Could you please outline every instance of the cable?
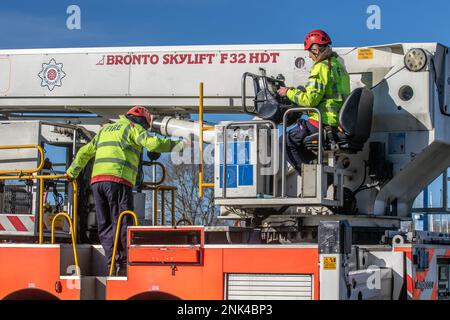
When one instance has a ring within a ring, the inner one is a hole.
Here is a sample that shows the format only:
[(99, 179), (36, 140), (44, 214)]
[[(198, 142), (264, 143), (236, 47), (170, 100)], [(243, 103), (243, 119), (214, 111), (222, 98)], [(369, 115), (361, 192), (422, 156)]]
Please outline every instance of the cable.
[(355, 194), (358, 193), (362, 187), (363, 187), (366, 180), (367, 170), (368, 165), (368, 161), (364, 160), (364, 170), (363, 179), (361, 183), (358, 187), (358, 188), (355, 189), (355, 191), (353, 191), (353, 195), (357, 195)]
[(64, 201), (64, 197), (57, 191), (57, 187), (55, 182), (53, 185), (53, 197), (55, 202), (55, 206), (56, 212), (61, 212), (63, 207)]
[(435, 63), (433, 58), (431, 58), (430, 61), (433, 67), (434, 79), (434, 81), (437, 87), (438, 84), (437, 83), (437, 73)]
[(384, 185), (389, 179), (387, 178), (383, 180), (371, 185), (367, 185), (362, 187), (358, 190), (355, 191), (354, 194), (355, 195), (361, 191), (362, 191), (375, 188), (377, 187), (384, 186)]

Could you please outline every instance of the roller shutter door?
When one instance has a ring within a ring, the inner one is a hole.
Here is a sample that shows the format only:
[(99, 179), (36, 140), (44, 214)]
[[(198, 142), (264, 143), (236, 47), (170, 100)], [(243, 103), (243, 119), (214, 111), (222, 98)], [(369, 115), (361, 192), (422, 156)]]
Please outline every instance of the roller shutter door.
[(302, 274), (226, 274), (225, 285), (225, 297), (230, 300), (263, 300), (267, 299), (278, 300), (312, 300), (313, 292), (312, 275)]

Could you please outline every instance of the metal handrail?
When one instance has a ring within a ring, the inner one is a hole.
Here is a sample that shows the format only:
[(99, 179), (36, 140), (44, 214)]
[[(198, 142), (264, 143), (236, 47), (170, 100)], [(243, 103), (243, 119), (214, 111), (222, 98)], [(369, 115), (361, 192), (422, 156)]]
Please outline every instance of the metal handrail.
[(142, 185), (145, 186), (154, 186), (159, 185), (165, 181), (166, 175), (166, 171), (165, 167), (162, 163), (158, 162), (148, 161), (146, 161), (142, 163), (142, 165), (150, 167), (153, 166), (158, 166), (160, 167), (162, 172), (162, 176), (160, 180), (156, 182), (142, 182)]
[(245, 72), (242, 77), (241, 80), (241, 101), (242, 107), (245, 113), (250, 114), (255, 114), (255, 112), (252, 112), (248, 111), (246, 103), (247, 96), (246, 95), (246, 78), (250, 76), (253, 80), (258, 76), (252, 73), (246, 72)]
[[(44, 180), (59, 179), (68, 179), (67, 175), (32, 175), (24, 176), (18, 175), (20, 176), (0, 176), (0, 181), (3, 180), (39, 180), (39, 240), (39, 244), (43, 244), (43, 224), (44, 218), (43, 220), (44, 213), (43, 206), (44, 206), (43, 202), (44, 190)], [(76, 180), (72, 180), (73, 190), (73, 221), (75, 222), (77, 218), (77, 195), (78, 189)], [(76, 241), (77, 224), (74, 222), (74, 236)]]
[(69, 224), (70, 231), (72, 240), (72, 245), (73, 249), (74, 259), (76, 270), (77, 277), (78, 276), (80, 276), (78, 260), (78, 257), (76, 247), (76, 240), (75, 238), (73, 225), (76, 224), (76, 221), (72, 221), (69, 215), (65, 212), (60, 212), (54, 216), (51, 226), (51, 243), (54, 244), (55, 240), (55, 234), (54, 236), (55, 226), (56, 219), (60, 217), (60, 216), (65, 218)]
[(154, 213), (153, 220), (153, 225), (156, 226), (158, 219), (158, 205), (157, 192), (161, 190), (161, 200), (162, 204), (161, 209), (161, 225), (164, 225), (165, 215), (164, 217), (165, 209), (165, 200), (164, 196), (166, 191), (171, 191), (171, 221), (173, 226), (176, 225), (175, 218), (175, 192), (178, 188), (174, 186), (159, 185), (161, 186), (144, 186), (142, 190), (149, 190), (154, 192), (153, 197), (153, 209)]
[(203, 133), (205, 131), (214, 130), (214, 126), (204, 126), (203, 123), (203, 82), (200, 82), (199, 87), (199, 158), (200, 156), (199, 163), (199, 197), (202, 198), (203, 196), (203, 188), (214, 188), (214, 183), (208, 183), (203, 181), (203, 142), (204, 144)]
[(0, 170), (0, 174), (11, 174), (16, 173), (20, 175), (25, 173), (26, 174), (30, 174), (39, 172), (43, 167), (45, 162), (44, 159), (44, 152), (43, 148), (39, 145), (35, 144), (32, 144), (28, 145), (18, 145), (4, 146), (0, 146), (0, 150), (21, 149), (31, 149), (35, 148), (38, 150), (40, 157), (40, 161), (39, 165), (35, 169), (13, 170)]
[[(252, 121), (241, 121), (231, 122), (227, 124), (224, 128), (223, 137), (224, 142), (223, 145), (223, 161), (222, 184), (222, 198), (226, 198), (226, 178), (227, 168), (226, 169), (227, 162), (226, 164), (227, 158), (227, 130), (231, 127), (236, 126), (247, 125), (251, 125), (268, 124), (272, 126), (274, 130), (275, 130), (277, 126), (276, 125), (273, 121), (269, 120), (254, 120)], [(276, 191), (276, 180), (274, 177), (273, 181), (274, 195)], [(256, 131), (255, 136), (258, 134)]]
[[(125, 215), (131, 215), (134, 219), (134, 225), (137, 226), (139, 225), (138, 220), (136, 213), (130, 210), (127, 210), (120, 213), (116, 227), (115, 238), (110, 268), (109, 272), (109, 276), (111, 277), (114, 269), (115, 259), (117, 248), (119, 236), (121, 228), (122, 220)], [(125, 247), (124, 250), (126, 249)]]
[(281, 197), (286, 197), (286, 179), (285, 175), (286, 169), (286, 140), (287, 120), (287, 116), (291, 113), (297, 113), (305, 111), (312, 111), (318, 113), (318, 121), (319, 125), (318, 134), (318, 163), (322, 165), (323, 159), (323, 155), (322, 134), (323, 136), (322, 127), (322, 116), (318, 108), (306, 108), (300, 107), (302, 108), (293, 108), (289, 109), (284, 113), (283, 118), (282, 146), (282, 184)]
[(178, 189), (175, 186), (161, 185), (164, 181), (166, 177), (166, 171), (165, 167), (162, 163), (158, 162), (144, 162), (143, 165), (151, 166), (156, 165), (160, 167), (162, 171), (162, 178), (157, 182), (142, 182), (142, 190), (148, 190), (153, 191), (153, 225), (157, 225), (158, 217), (158, 191), (161, 191), (161, 200), (162, 204), (161, 211), (161, 224), (164, 225), (164, 221), (165, 219), (164, 215), (165, 205), (165, 191), (171, 191), (171, 201), (172, 199), (171, 215), (172, 225), (175, 225), (175, 191)]

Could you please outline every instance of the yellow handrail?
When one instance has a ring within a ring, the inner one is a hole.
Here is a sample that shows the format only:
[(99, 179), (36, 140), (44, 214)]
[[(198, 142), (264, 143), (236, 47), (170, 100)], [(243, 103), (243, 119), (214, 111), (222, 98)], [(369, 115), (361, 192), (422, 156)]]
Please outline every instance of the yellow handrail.
[[(60, 179), (67, 179), (67, 175), (32, 175), (22, 176), (0, 176), (0, 180), (39, 180), (40, 184), (39, 189), (39, 244), (43, 244), (43, 230), (44, 212), (43, 208), (44, 204), (43, 203), (44, 185), (43, 180)], [(76, 242), (77, 222), (76, 224), (77, 214), (77, 195), (78, 189), (76, 180), (72, 180), (73, 190), (73, 211), (74, 233), (74, 237)]]
[(77, 199), (78, 191), (78, 186), (75, 178), (72, 180), (73, 192), (73, 214), (74, 234), (75, 244), (77, 240), (77, 213), (78, 207), (77, 203), (78, 197)]
[[(68, 214), (64, 212), (60, 212), (54, 216), (51, 226), (51, 243), (54, 244), (55, 237), (54, 232), (55, 223), (56, 221), (60, 216), (65, 218), (69, 224), (70, 231), (72, 238), (72, 245), (73, 249), (74, 259), (76, 270), (76, 271), (77, 276), (80, 276), (79, 269), (78, 259), (76, 247), (76, 243), (74, 234), (74, 230), (71, 218)], [(75, 220), (74, 223), (76, 222)]]
[(44, 152), (43, 148), (39, 145), (35, 144), (31, 144), (29, 145), (18, 145), (4, 146), (0, 146), (0, 150), (17, 149), (27, 149), (36, 148), (38, 151), (40, 155), (40, 162), (38, 167), (34, 169), (14, 170), (0, 170), (0, 174), (9, 174), (16, 173), (20, 175), (24, 173), (27, 174), (37, 173), (38, 172), (43, 168), (44, 164)]
[(200, 155), (199, 164), (199, 197), (202, 198), (203, 196), (203, 188), (210, 187), (214, 187), (214, 183), (207, 183), (203, 181), (203, 142), (204, 144), (203, 133), (205, 131), (209, 131), (215, 128), (211, 126), (203, 126), (203, 97), (204, 99), (203, 90), (203, 82), (200, 82), (199, 89), (199, 157)]
[[(109, 276), (111, 277), (113, 273), (117, 248), (119, 236), (120, 233), (123, 216), (127, 215), (131, 215), (134, 219), (134, 225), (137, 226), (138, 224), (138, 219), (136, 213), (130, 210), (127, 210), (120, 213), (116, 227), (115, 238), (112, 256), (111, 259), (111, 263), (110, 267)], [(123, 249), (126, 250), (126, 248)]]

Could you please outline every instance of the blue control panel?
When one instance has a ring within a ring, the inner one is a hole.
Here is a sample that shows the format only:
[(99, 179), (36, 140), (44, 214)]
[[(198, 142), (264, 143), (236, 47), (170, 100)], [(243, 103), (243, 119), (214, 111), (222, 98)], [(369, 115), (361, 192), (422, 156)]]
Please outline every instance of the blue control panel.
[[(237, 188), (240, 186), (252, 186), (254, 183), (254, 178), (253, 174), (254, 170), (254, 166), (251, 162), (250, 155), (251, 142), (247, 141), (227, 142), (227, 169), (226, 184), (227, 188)], [(223, 143), (219, 143), (219, 161), (220, 163), (219, 182), (221, 189), (223, 185)]]

